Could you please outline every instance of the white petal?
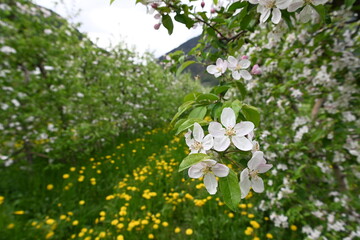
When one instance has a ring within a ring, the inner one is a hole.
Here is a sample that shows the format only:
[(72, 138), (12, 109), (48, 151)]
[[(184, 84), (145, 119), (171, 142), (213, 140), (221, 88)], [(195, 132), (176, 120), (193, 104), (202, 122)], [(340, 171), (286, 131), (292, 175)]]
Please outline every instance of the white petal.
[(195, 122), (194, 124), (193, 135), (194, 139), (198, 142), (201, 143), (204, 137), (204, 132), (202, 128), (199, 124)]
[(223, 65), (223, 60), (220, 58), (218, 58), (216, 62), (216, 66), (219, 67)]
[(232, 72), (232, 76), (235, 80), (239, 80), (241, 77), (241, 75), (239, 71), (234, 71)]
[(214, 65), (209, 65), (206, 69), (208, 73), (213, 74), (217, 73), (218, 71), (216, 66)]
[(193, 146), (195, 140), (194, 139), (186, 138), (185, 138), (187, 146), (189, 147)]
[(194, 147), (190, 147), (191, 152), (189, 153), (192, 154), (199, 153), (199, 150), (197, 149), (192, 148)]
[(313, 4), (316, 6), (321, 4), (325, 4), (328, 0), (313, 0)]
[(280, 9), (284, 9), (288, 8), (288, 7), (291, 2), (290, 0), (276, 0), (276, 7)]
[(248, 194), (250, 190), (251, 184), (251, 182), (249, 178), (249, 173), (247, 168), (241, 172), (240, 183), (239, 183), (241, 191), (241, 197), (242, 199), (246, 197)]
[(249, 121), (243, 121), (235, 125), (234, 129), (236, 133), (237, 136), (244, 136), (250, 133), (254, 130), (254, 126), (255, 127), (253, 123)]
[(203, 176), (203, 170), (206, 166), (206, 165), (200, 162), (201, 163), (198, 163), (190, 167), (188, 171), (188, 174), (190, 178), (199, 178)]
[(300, 8), (304, 5), (304, 0), (294, 0), (289, 6), (287, 10), (290, 12), (294, 12)]
[(264, 156), (263, 152), (261, 151), (257, 151), (254, 153), (253, 154), (252, 158), (248, 161), (247, 165), (250, 170), (257, 170), (258, 166), (261, 164), (266, 164), (266, 162), (263, 156)]
[(218, 182), (217, 181), (215, 175), (211, 173), (206, 173), (204, 177), (204, 184), (208, 192), (212, 195), (214, 195), (217, 191)]
[(227, 128), (232, 128), (234, 127), (236, 122), (236, 118), (235, 113), (232, 108), (224, 108), (221, 115), (221, 121), (222, 125), (226, 127)]
[[(271, 13), (271, 9), (267, 8), (264, 8), (264, 10), (262, 13), (261, 11), (260, 22), (264, 23), (269, 17)], [(260, 4), (259, 6), (261, 6)]]
[(254, 191), (258, 193), (260, 193), (264, 191), (264, 184), (262, 178), (257, 176), (257, 177), (251, 179), (251, 185)]
[(207, 135), (203, 138), (202, 143), (203, 149), (208, 150), (212, 148), (214, 144), (214, 140), (212, 135), (210, 134)]
[(242, 69), (245, 69), (249, 67), (251, 63), (250, 62), (250, 61), (246, 59), (242, 59), (239, 63), (240, 64)]
[(246, 70), (241, 70), (240, 73), (241, 77), (245, 79), (246, 80), (251, 80), (252, 78), (251, 74)]
[(226, 165), (218, 163), (211, 168), (213, 169), (211, 169), (214, 174), (219, 177), (226, 177), (229, 173), (229, 169)]
[(281, 12), (278, 8), (274, 8), (272, 12), (272, 17), (271, 21), (275, 24), (278, 24), (280, 22), (281, 18)]
[(253, 146), (252, 142), (250, 140), (243, 136), (233, 136), (231, 140), (237, 149), (244, 151), (248, 151), (252, 150)]
[(225, 130), (221, 124), (217, 122), (211, 122), (209, 125), (209, 126), (208, 130), (210, 134), (214, 137), (224, 137), (225, 135)]
[(310, 21), (313, 13), (313, 10), (311, 6), (310, 5), (306, 5), (300, 13), (299, 16), (299, 18), (302, 23), (306, 23), (306, 22)]
[(218, 162), (212, 159), (206, 159), (208, 160), (204, 160), (200, 163), (203, 163), (205, 167), (206, 164), (206, 167), (212, 167), (216, 165), (217, 163)]
[(230, 145), (230, 141), (229, 137), (225, 136), (224, 137), (216, 138), (214, 138), (214, 149), (217, 151), (225, 151)]
[(238, 61), (235, 57), (231, 56), (229, 56), (228, 59), (228, 64), (230, 65), (228, 65), (230, 69), (236, 68), (236, 66), (238, 62)]
[(248, 163), (248, 168), (251, 170), (256, 170), (259, 165), (262, 164), (266, 164), (266, 162), (264, 158), (264, 153), (261, 151), (258, 151), (254, 152), (252, 157)]
[(272, 168), (273, 165), (271, 164), (261, 164), (257, 167), (258, 173), (264, 173), (268, 171), (268, 170)]

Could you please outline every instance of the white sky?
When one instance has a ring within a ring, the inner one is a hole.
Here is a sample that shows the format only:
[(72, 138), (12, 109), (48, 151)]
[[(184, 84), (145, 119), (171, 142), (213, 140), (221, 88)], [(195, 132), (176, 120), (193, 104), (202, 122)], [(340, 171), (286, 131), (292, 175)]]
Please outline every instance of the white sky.
[[(136, 52), (143, 53), (146, 51), (154, 53), (155, 56), (158, 57), (170, 51), (186, 41), (200, 34), (201, 32), (201, 27), (194, 29), (187, 29), (184, 25), (174, 22), (174, 32), (170, 37), (167, 31), (162, 25), (159, 30), (154, 30), (153, 26), (159, 21), (153, 18), (153, 14), (147, 14), (146, 7), (141, 4), (135, 4), (135, 0), (116, 0), (110, 7), (110, 0), (33, 0), (35, 3), (50, 9), (56, 12), (74, 23), (81, 23), (80, 31), (88, 34), (91, 40), (99, 46), (103, 48), (109, 47), (110, 42), (114, 45), (122, 41), (126, 43), (130, 48), (135, 47)], [(77, 17), (76, 13), (81, 10)]]

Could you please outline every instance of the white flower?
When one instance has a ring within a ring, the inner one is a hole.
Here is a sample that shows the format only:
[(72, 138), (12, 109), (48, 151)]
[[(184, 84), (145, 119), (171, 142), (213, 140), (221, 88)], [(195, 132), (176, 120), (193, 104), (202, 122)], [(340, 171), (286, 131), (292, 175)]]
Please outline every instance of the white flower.
[(286, 9), (289, 5), (291, 1), (287, 0), (259, 0), (259, 4), (257, 8), (257, 12), (261, 13), (260, 20), (260, 22), (264, 23), (269, 17), (272, 12), (272, 16), (271, 20), (274, 24), (278, 24), (280, 22), (281, 18), (281, 13), (280, 9)]
[(232, 75), (235, 80), (240, 80), (238, 79), (243, 78), (246, 80), (251, 80), (252, 78), (252, 77), (248, 71), (246, 70), (250, 65), (251, 64), (249, 60), (240, 58), (241, 59), (236, 59), (235, 57), (231, 56), (229, 56), (228, 59), (228, 68), (232, 71)]
[(221, 115), (221, 124), (217, 122), (211, 122), (209, 126), (209, 132), (214, 138), (214, 149), (217, 151), (225, 151), (229, 147), (231, 142), (240, 150), (245, 151), (250, 151), (253, 147), (252, 142), (244, 136), (253, 131), (254, 127), (253, 123), (249, 121), (244, 121), (236, 124), (236, 117), (234, 111), (230, 108), (224, 108)]
[(250, 132), (247, 136), (248, 139), (252, 142), (253, 146), (251, 152), (252, 150), (252, 154), (253, 153), (257, 151), (260, 151), (260, 146), (258, 142), (259, 141), (253, 140), (253, 139), (255, 135), (253, 130), (252, 132)]
[[(194, 123), (194, 128), (192, 133), (190, 129), (185, 135), (186, 144), (187, 144), (191, 151), (190, 155), (191, 154), (196, 153), (206, 153), (206, 151), (211, 149), (212, 148), (214, 143), (213, 136), (209, 134), (204, 137), (204, 132), (202, 128), (198, 123)], [(191, 134), (193, 135), (193, 139), (191, 138)]]
[(327, 0), (294, 0), (289, 6), (287, 10), (290, 12), (294, 12), (300, 8), (305, 5), (305, 6), (301, 11), (299, 15), (299, 17), (300, 21), (304, 23), (310, 21), (313, 16), (318, 17), (319, 14), (316, 11), (311, 5), (312, 4), (316, 6), (323, 4), (327, 2)]
[(213, 195), (217, 192), (217, 188), (218, 184), (216, 177), (226, 177), (229, 173), (229, 168), (223, 164), (217, 163), (215, 160), (209, 159), (198, 163), (190, 167), (188, 171), (188, 174), (190, 178), (199, 178), (203, 176), (204, 176), (204, 184), (208, 192), (212, 195)]
[(250, 190), (251, 186), (255, 192), (260, 193), (264, 191), (264, 183), (261, 177), (258, 176), (258, 173), (264, 173), (268, 171), (268, 170), (272, 168), (272, 164), (266, 164), (266, 161), (263, 156), (263, 152), (262, 151), (258, 151), (253, 154), (253, 156), (251, 159), (247, 164), (248, 168), (246, 168), (241, 172), (240, 179), (240, 183), (239, 183), (241, 191), (241, 197), (244, 198), (247, 196)]
[(214, 75), (216, 78), (222, 75), (227, 69), (227, 61), (225, 61), (220, 58), (218, 58), (216, 62), (216, 65), (209, 65), (207, 68), (207, 72)]

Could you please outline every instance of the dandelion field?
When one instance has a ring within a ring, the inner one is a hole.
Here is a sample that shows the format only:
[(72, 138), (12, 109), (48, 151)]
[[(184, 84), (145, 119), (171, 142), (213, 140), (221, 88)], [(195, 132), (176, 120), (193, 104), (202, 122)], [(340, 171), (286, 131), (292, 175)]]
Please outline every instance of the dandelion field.
[[(1, 181), (1, 189), (10, 189), (15, 192), (4, 192), (1, 198), (1, 226), (3, 239), (169, 239), (231, 239), (247, 236), (272, 239), (275, 234), (271, 229), (264, 229), (263, 224), (270, 218), (263, 214), (259, 215), (253, 208), (253, 203), (251, 195), (245, 203), (240, 204), (238, 213), (230, 211), (218, 197), (208, 195), (201, 180), (190, 179), (177, 172), (179, 162), (188, 152), (187, 146), (177, 137), (171, 138), (168, 130), (160, 129), (145, 132), (144, 137), (122, 142), (114, 149), (109, 149), (108, 154), (93, 156), (70, 165), (60, 164), (51, 168), (39, 166), (31, 171), (25, 169), (19, 170), (17, 165), (10, 166), (2, 175), (7, 181)], [(294, 224), (288, 234), (296, 239), (296, 228)], [(9, 181), (17, 176), (15, 181)]]

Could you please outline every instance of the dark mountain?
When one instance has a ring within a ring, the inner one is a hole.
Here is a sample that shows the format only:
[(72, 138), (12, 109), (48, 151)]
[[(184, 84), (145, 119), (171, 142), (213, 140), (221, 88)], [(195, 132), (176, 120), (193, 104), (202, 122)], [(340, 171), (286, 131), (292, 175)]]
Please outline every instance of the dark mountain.
[[(190, 72), (193, 77), (196, 78), (200, 78), (202, 85), (207, 86), (213, 86), (218, 84), (218, 80), (212, 75), (208, 74), (206, 71), (206, 67), (203, 65), (199, 63), (194, 63), (185, 69), (184, 72)], [(187, 41), (159, 58), (160, 61), (164, 60), (166, 55), (173, 53), (177, 51), (183, 51), (186, 55), (198, 44), (200, 39), (201, 39), (201, 36), (197, 36)], [(194, 58), (190, 56), (187, 60), (195, 60)]]

